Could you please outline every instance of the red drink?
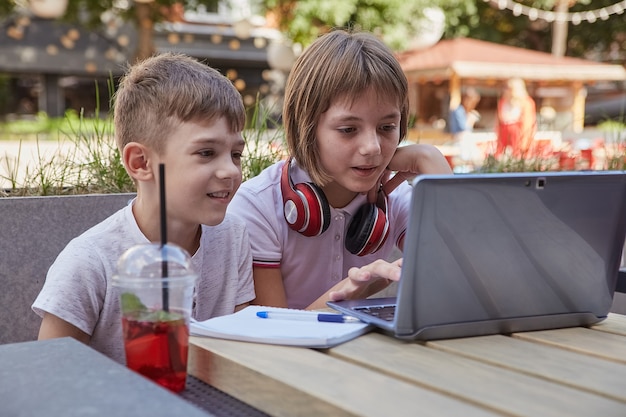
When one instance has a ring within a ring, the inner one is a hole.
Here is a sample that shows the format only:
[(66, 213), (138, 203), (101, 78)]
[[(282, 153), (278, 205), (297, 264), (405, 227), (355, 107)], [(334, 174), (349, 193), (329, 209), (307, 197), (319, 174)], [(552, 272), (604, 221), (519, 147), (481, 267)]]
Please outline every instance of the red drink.
[(175, 392), (180, 392), (185, 388), (189, 334), (189, 328), (182, 314), (171, 312), (167, 313), (161, 311), (149, 313), (144, 312), (137, 317), (127, 316), (122, 318), (125, 349), (126, 353), (127, 367), (147, 377), (161, 385)]

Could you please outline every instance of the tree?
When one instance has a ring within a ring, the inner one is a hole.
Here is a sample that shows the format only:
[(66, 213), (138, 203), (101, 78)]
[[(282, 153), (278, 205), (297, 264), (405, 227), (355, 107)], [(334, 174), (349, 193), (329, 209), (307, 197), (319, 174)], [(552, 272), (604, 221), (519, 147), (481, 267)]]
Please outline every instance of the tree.
[[(290, 40), (305, 46), (318, 36), (334, 27), (355, 27), (377, 33), (395, 50), (405, 49), (420, 30), (420, 21), (424, 16), (424, 8), (436, 6), (444, 10), (447, 25), (443, 38), (468, 37), (535, 50), (548, 52), (552, 51), (552, 36), (554, 25), (542, 19), (532, 20), (523, 15), (516, 16), (511, 10), (500, 10), (495, 2), (462, 0), (249, 0), (261, 7)], [(138, 29), (139, 37), (136, 58), (143, 58), (153, 53), (152, 32), (154, 23), (168, 16), (203, 7), (210, 11), (215, 11), (220, 0), (128, 0), (126, 9), (121, 9), (115, 5), (125, 3), (118, 0), (70, 0), (65, 18), (70, 21), (80, 21), (94, 25), (101, 25), (100, 18), (103, 12), (113, 10), (123, 18), (133, 22)], [(626, 27), (622, 13), (593, 23), (583, 21), (577, 25), (570, 22), (567, 26), (567, 45), (565, 55), (589, 58), (623, 64), (626, 60)], [(615, 4), (618, 0), (570, 0), (568, 6), (571, 13), (597, 9)], [(553, 10), (561, 0), (514, 0), (520, 4), (548, 11)], [(0, 16), (6, 16), (13, 8), (13, 2), (0, 1)], [(13, 0), (22, 3), (27, 0)]]
[(335, 27), (355, 27), (360, 29), (374, 32), (380, 35), (391, 48), (398, 50), (405, 49), (420, 30), (421, 20), (424, 16), (424, 9), (428, 7), (439, 6), (445, 3), (464, 3), (469, 10), (474, 3), (474, 0), (410, 0), (296, 0), (263, 0), (263, 4), (276, 21), (279, 28), (285, 32), (287, 37), (296, 42), (306, 46), (319, 35)]
[[(552, 52), (552, 35), (555, 26), (551, 23), (540, 19), (532, 20), (526, 15), (515, 16), (510, 10), (501, 10), (496, 6), (483, 1), (476, 2), (475, 13), (463, 8), (463, 0), (457, 5), (442, 6), (448, 23), (444, 38), (463, 36), (546, 52)], [(581, 57), (624, 64), (626, 59), (622, 51), (626, 51), (626, 28), (623, 15), (610, 16), (605, 20), (599, 19), (594, 22), (582, 21), (578, 24), (569, 22), (567, 26), (567, 42), (565, 52), (565, 56)], [(584, 12), (614, 5), (618, 0), (578, 0), (569, 2), (569, 13)], [(554, 10), (560, 0), (514, 0), (518, 3), (548, 11)]]
[[(70, 0), (63, 20), (74, 22), (80, 22), (91, 28), (97, 28), (102, 26), (102, 19), (103, 13), (114, 13), (126, 21), (130, 21), (136, 26), (138, 35), (138, 44), (135, 53), (135, 59), (141, 59), (152, 55), (155, 49), (153, 41), (153, 29), (154, 23), (167, 18), (174, 19), (185, 10), (196, 10), (202, 7), (210, 11), (217, 10), (218, 0), (130, 0), (123, 2), (116, 0)], [(15, 0), (13, 1), (0, 1), (0, 17), (6, 16), (14, 11), (15, 3), (27, 5), (28, 1), (24, 0)]]
[[(392, 48), (399, 50), (406, 48), (411, 38), (415, 36), (418, 28), (416, 24), (423, 15), (423, 8), (431, 6), (439, 7), (445, 12), (447, 26), (442, 38), (468, 37), (551, 53), (553, 24), (541, 19), (532, 20), (523, 15), (516, 16), (511, 10), (500, 10), (497, 6), (484, 1), (460, 0), (263, 0), (263, 4), (289, 38), (306, 46), (316, 37), (334, 27), (357, 27), (379, 33)], [(566, 55), (591, 58), (618, 63), (625, 63), (624, 52), (626, 48), (626, 27), (622, 15), (614, 15), (606, 19), (592, 23), (584, 21), (577, 25), (569, 22)], [(618, 0), (572, 0), (569, 4), (569, 12), (580, 12), (614, 5)], [(518, 3), (548, 11), (554, 10), (560, 0), (514, 0)]]

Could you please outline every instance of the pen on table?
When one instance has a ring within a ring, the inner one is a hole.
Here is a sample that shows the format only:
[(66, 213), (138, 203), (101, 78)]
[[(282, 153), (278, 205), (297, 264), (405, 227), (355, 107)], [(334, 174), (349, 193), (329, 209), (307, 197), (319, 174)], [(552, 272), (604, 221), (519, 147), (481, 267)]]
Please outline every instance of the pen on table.
[(347, 315), (327, 313), (320, 313), (316, 314), (311, 312), (280, 312), (260, 311), (255, 314), (260, 318), (271, 319), (298, 320), (305, 321), (333, 322), (336, 323), (349, 323), (362, 322), (358, 319)]

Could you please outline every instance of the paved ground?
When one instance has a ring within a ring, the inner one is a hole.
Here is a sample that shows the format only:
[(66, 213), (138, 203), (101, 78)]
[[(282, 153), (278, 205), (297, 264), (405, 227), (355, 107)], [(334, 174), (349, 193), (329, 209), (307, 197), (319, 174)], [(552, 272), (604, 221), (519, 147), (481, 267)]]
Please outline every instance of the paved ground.
[(25, 179), (32, 177), (33, 173), (45, 166), (48, 173), (43, 175), (53, 176), (53, 164), (62, 165), (63, 162), (68, 160), (78, 162), (82, 158), (81, 154), (77, 155), (76, 146), (72, 141), (64, 141), (60, 143), (56, 141), (0, 141), (0, 188), (11, 188), (14, 181), (18, 187), (24, 184)]

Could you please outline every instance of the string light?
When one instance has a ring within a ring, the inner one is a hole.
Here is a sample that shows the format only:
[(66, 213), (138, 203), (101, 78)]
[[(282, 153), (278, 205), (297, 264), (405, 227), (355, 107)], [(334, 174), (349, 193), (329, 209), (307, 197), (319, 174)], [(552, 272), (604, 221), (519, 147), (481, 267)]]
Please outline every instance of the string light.
[(584, 21), (594, 23), (599, 20), (605, 21), (612, 15), (622, 15), (626, 9), (626, 0), (620, 1), (610, 6), (603, 7), (599, 9), (591, 10), (583, 12), (556, 12), (548, 11), (524, 5), (512, 0), (483, 0), (484, 2), (492, 4), (502, 10), (507, 9), (512, 11), (515, 16), (526, 15), (531, 21), (540, 20), (544, 20), (548, 22), (572, 22), (572, 24), (577, 25)]

